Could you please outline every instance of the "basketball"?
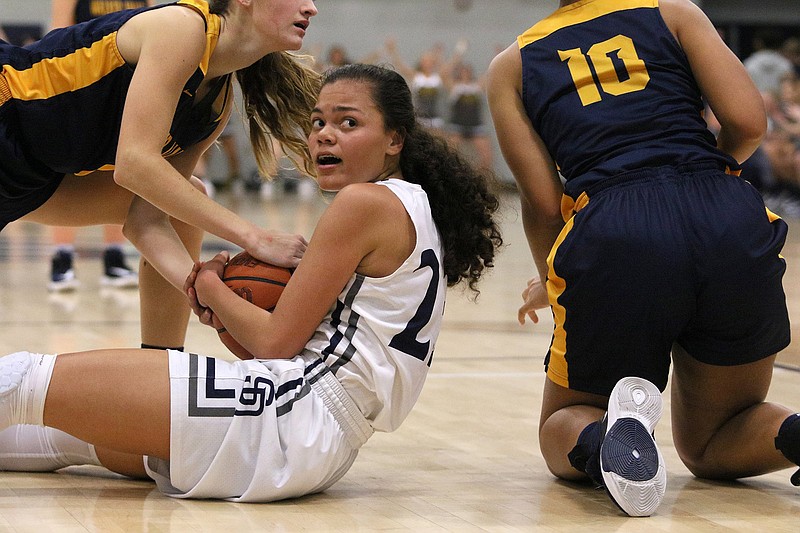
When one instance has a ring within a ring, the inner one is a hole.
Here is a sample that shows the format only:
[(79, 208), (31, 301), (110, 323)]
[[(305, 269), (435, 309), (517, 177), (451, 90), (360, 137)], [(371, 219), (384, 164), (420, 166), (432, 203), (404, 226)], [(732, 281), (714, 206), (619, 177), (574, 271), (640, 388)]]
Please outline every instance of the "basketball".
[(223, 282), (238, 295), (257, 306), (271, 312), (276, 305), (282, 293), (292, 274), (290, 269), (273, 265), (256, 259), (246, 252), (241, 252), (230, 259), (223, 272)]
[[(229, 260), (223, 272), (222, 280), (234, 293), (263, 309), (271, 312), (276, 305), (292, 273), (290, 269), (280, 267), (255, 259), (246, 252), (241, 252)], [(233, 354), (241, 358), (253, 358), (252, 354), (241, 346), (226, 330), (218, 318), (214, 315), (214, 326), (217, 330), (220, 338)]]

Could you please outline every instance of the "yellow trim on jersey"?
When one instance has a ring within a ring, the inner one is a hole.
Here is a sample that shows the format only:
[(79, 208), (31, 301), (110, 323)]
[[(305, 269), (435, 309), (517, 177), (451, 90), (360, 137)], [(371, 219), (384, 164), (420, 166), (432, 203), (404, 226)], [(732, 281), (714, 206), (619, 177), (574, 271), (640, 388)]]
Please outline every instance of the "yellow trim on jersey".
[(8, 83), (0, 70), (0, 106), (1, 106), (12, 98), (11, 90)]
[[(781, 217), (775, 213), (770, 210), (769, 208), (765, 207), (769, 222), (772, 224), (778, 220), (781, 220)], [(779, 258), (784, 260), (785, 262), (785, 258), (780, 252), (778, 255)]]
[(78, 172), (73, 175), (77, 176), (84, 176), (100, 171), (115, 171), (115, 165), (111, 164), (106, 164), (95, 170), (83, 171)]
[(556, 252), (572, 229), (574, 222), (574, 218), (570, 218), (555, 242), (547, 259), (548, 269), (548, 278), (546, 284), (548, 299), (552, 308), (555, 324), (547, 371), (548, 378), (553, 382), (565, 388), (569, 388), (569, 368), (565, 357), (566, 351), (566, 341), (567, 333), (564, 327), (566, 316), (566, 309), (558, 303), (558, 299), (566, 289), (566, 281), (556, 274), (553, 265)]
[(206, 23), (206, 45), (204, 54), (199, 67), (205, 76), (208, 71), (208, 67), (211, 56), (216, 47), (218, 40), (221, 27), (220, 16), (210, 14), (208, 2), (200, 0), (182, 0), (177, 4), (196, 10), (204, 19)]
[(3, 75), (9, 83), (12, 98), (28, 101), (48, 98), (87, 87), (126, 63), (116, 47), (116, 31), (93, 43), (91, 47), (79, 49), (65, 56), (45, 59), (34, 64), (29, 68), (19, 71), (6, 64)]
[(517, 38), (518, 45), (520, 49), (527, 45), (546, 37), (558, 30), (565, 27), (587, 22), (614, 12), (640, 8), (658, 8), (658, 0), (583, 0), (556, 10), (554, 13), (533, 26)]

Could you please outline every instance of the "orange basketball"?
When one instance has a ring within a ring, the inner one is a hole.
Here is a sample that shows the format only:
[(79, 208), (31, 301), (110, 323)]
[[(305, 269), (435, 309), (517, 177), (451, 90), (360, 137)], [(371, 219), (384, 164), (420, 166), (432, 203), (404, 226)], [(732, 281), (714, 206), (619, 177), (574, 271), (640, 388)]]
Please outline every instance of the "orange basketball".
[[(246, 252), (241, 252), (229, 260), (223, 272), (223, 280), (225, 284), (241, 297), (262, 308), (271, 312), (277, 303), (285, 286), (292, 274), (292, 270), (262, 262), (252, 257)], [(233, 354), (241, 358), (253, 358), (252, 354), (241, 346), (227, 331), (222, 323), (214, 315), (214, 325), (218, 332), (220, 338)]]
[(292, 274), (290, 269), (273, 265), (256, 259), (246, 252), (241, 252), (230, 259), (223, 272), (223, 282), (241, 297), (258, 306), (268, 311), (272, 311), (276, 305), (282, 293)]

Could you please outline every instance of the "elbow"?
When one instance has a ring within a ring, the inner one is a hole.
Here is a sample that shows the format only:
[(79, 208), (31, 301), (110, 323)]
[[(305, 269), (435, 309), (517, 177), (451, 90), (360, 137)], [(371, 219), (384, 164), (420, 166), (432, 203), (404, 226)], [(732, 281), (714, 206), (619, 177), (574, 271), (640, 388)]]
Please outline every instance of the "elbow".
[(768, 122), (766, 114), (762, 107), (739, 116), (734, 119), (720, 120), (720, 128), (717, 138), (719, 148), (728, 153), (740, 162), (748, 158), (761, 144), (766, 135), (768, 127)]
[(115, 167), (113, 175), (114, 182), (118, 185), (126, 189), (131, 190), (136, 182), (136, 176), (142, 173), (139, 169), (141, 165), (136, 157), (130, 154), (126, 154), (118, 153), (115, 162)]
[(158, 174), (159, 170), (158, 163), (164, 161), (160, 153), (153, 156), (147, 153), (134, 150), (119, 150), (115, 159), (115, 169), (113, 174), (113, 178), (116, 184), (135, 193), (141, 197), (149, 181)]
[(739, 131), (739, 136), (746, 145), (756, 146), (760, 145), (766, 135), (768, 124), (766, 113), (753, 117), (749, 120), (737, 126), (737, 130)]
[(560, 198), (552, 197), (546, 200), (540, 196), (531, 198), (523, 194), (521, 195), (522, 211), (524, 216), (529, 220), (534, 222), (538, 225), (547, 226), (556, 226), (563, 225), (564, 221), (562, 215)]

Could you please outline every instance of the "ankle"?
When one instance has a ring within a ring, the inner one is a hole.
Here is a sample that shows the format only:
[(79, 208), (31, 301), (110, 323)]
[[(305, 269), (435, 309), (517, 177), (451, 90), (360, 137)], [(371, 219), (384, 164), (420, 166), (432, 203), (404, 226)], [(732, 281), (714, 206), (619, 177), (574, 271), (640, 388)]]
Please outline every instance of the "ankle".
[(599, 420), (588, 425), (584, 428), (579, 436), (575, 447), (569, 452), (568, 457), (570, 463), (572, 467), (588, 476), (596, 485), (603, 485), (602, 475), (600, 469), (600, 448), (602, 441), (602, 427)]
[(775, 439), (775, 448), (782, 453), (787, 459), (800, 466), (800, 414), (793, 414), (786, 418), (782, 424)]

